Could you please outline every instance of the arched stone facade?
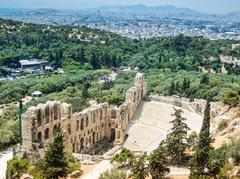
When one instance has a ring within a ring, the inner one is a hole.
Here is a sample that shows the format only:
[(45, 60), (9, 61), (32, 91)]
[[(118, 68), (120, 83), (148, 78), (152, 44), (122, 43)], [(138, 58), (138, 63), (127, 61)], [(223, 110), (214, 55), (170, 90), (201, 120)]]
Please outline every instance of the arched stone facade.
[(72, 113), (72, 109), (70, 104), (63, 103), (56, 101), (50, 101), (45, 104), (39, 104), (39, 105), (30, 107), (22, 116), (23, 140), (23, 146), (28, 153), (31, 153), (35, 144), (35, 147), (46, 146), (50, 142), (53, 137), (53, 132), (55, 127), (60, 126), (64, 132), (65, 136), (65, 147), (74, 152), (80, 152), (85, 148), (95, 144), (105, 138), (114, 142), (115, 145), (122, 145), (126, 137), (125, 135), (125, 131), (138, 105), (146, 94), (146, 85), (143, 74), (138, 73), (135, 78), (134, 82), (134, 86), (127, 90), (126, 93), (125, 102), (118, 107), (110, 105), (107, 103), (95, 104), (78, 113)]

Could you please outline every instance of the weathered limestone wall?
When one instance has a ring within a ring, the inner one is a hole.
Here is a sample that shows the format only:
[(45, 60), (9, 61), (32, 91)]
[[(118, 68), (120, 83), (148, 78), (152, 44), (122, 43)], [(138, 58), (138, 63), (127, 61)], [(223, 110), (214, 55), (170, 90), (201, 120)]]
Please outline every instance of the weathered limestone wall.
[(125, 137), (125, 130), (127, 127), (131, 118), (135, 112), (139, 103), (146, 94), (146, 84), (143, 74), (138, 73), (135, 78), (134, 82), (134, 86), (127, 90), (126, 95), (125, 102), (118, 107), (109, 105), (108, 103), (96, 104), (93, 105), (79, 113), (72, 113), (72, 108), (70, 104), (63, 103), (56, 101), (50, 101), (45, 104), (39, 104), (39, 105), (30, 107), (22, 116), (23, 142), (23, 146), (26, 152), (31, 153), (36, 149), (45, 148), (52, 139), (54, 130), (57, 126), (61, 127), (65, 135), (65, 147), (74, 152), (80, 152), (84, 149), (89, 147), (95, 144), (102, 139), (107, 139), (117, 145), (123, 144)]

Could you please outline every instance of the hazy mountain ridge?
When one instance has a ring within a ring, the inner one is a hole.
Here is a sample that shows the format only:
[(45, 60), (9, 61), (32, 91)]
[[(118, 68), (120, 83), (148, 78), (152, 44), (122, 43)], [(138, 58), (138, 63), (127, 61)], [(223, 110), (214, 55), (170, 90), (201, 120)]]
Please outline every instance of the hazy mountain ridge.
[(86, 9), (72, 10), (74, 9), (63, 9), (43, 8), (35, 9), (13, 8), (0, 8), (0, 15), (7, 15), (20, 14), (20, 15), (29, 13), (38, 14), (56, 14), (67, 13), (88, 12), (95, 12), (110, 13), (108, 12), (116, 13), (137, 14), (169, 15), (180, 15), (201, 16), (213, 16), (211, 15), (220, 16), (231, 16), (240, 17), (240, 11), (230, 12), (229, 13), (220, 15), (221, 14), (209, 14), (203, 13), (193, 9), (187, 8), (182, 8), (170, 5), (162, 6), (147, 6), (139, 4), (139, 5), (117, 6), (104, 6), (96, 8)]
[(136, 5), (132, 5), (128, 6), (108, 6), (97, 8), (96, 9), (96, 10), (109, 12), (128, 13), (138, 14), (142, 13), (149, 14), (182, 14), (194, 15), (198, 15), (203, 14), (195, 10), (187, 8), (180, 8), (173, 6), (168, 5), (164, 6), (154, 6)]

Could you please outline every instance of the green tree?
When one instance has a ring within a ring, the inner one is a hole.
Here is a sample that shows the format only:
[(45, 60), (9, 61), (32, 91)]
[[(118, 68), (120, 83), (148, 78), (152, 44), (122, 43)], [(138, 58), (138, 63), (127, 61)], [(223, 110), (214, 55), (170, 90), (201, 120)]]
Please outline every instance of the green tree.
[(225, 91), (223, 96), (221, 100), (222, 100), (223, 103), (229, 105), (231, 107), (238, 105), (240, 101), (240, 98), (237, 92), (232, 90), (228, 90), (226, 91)]
[(49, 144), (49, 147), (44, 156), (43, 160), (40, 161), (37, 165), (37, 170), (39, 170), (45, 178), (50, 179), (57, 179), (60, 177), (66, 177), (67, 174), (69, 170), (68, 161), (66, 155), (64, 151), (64, 145), (63, 143), (64, 135), (60, 128), (56, 128), (54, 131), (54, 137), (53, 142)]
[(177, 164), (177, 165), (185, 163), (187, 159), (186, 150), (188, 146), (187, 141), (187, 135), (189, 128), (185, 122), (183, 122), (187, 119), (181, 117), (181, 115), (183, 111), (180, 109), (176, 109), (174, 108), (175, 111), (173, 115), (175, 116), (175, 119), (172, 121), (170, 122), (174, 125), (173, 126), (170, 133), (168, 134), (165, 143), (166, 141), (167, 152), (170, 158), (170, 163), (173, 164)]
[(148, 176), (148, 168), (146, 164), (146, 155), (141, 155), (139, 159), (135, 159), (137, 158), (133, 159), (133, 160), (131, 168), (131, 174), (132, 172), (131, 177), (133, 179), (146, 179), (144, 178)]
[(128, 164), (132, 162), (130, 161), (132, 161), (134, 157), (133, 153), (129, 150), (125, 148), (123, 148), (120, 153), (115, 155), (112, 160), (113, 161), (115, 161), (119, 163), (123, 166), (124, 164), (125, 166), (127, 161), (128, 163)]
[(175, 83), (173, 82), (171, 82), (171, 85), (169, 89), (169, 95), (171, 96), (175, 94)]
[(149, 173), (151, 174), (152, 178), (153, 179), (162, 179), (166, 177), (164, 176), (170, 172), (168, 158), (167, 160), (167, 155), (165, 149), (161, 146), (160, 146), (150, 154), (149, 159)]

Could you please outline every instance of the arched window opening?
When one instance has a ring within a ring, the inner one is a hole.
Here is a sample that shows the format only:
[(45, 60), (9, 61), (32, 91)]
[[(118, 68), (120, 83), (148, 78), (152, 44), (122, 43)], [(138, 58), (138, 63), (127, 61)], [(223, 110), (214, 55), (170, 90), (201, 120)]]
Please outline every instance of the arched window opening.
[(95, 144), (95, 132), (93, 132), (92, 139), (92, 143)]
[(50, 119), (50, 109), (48, 105), (45, 109), (45, 124), (49, 123)]
[(75, 153), (75, 143), (73, 143), (72, 146), (72, 152)]
[(81, 138), (80, 143), (80, 149), (81, 151), (84, 147), (84, 138)]
[(111, 130), (110, 142), (114, 142), (115, 140), (115, 129), (113, 127)]
[(37, 112), (37, 121), (38, 127), (42, 125), (42, 113), (40, 108)]
[(81, 124), (80, 129), (83, 130), (84, 128), (84, 119), (82, 117), (81, 122)]
[(76, 131), (80, 130), (79, 129), (79, 120), (77, 120), (76, 125)]
[(100, 109), (100, 120), (101, 120), (103, 116), (102, 111), (102, 109)]
[(54, 106), (54, 120), (58, 120), (58, 107), (56, 103)]
[(43, 142), (42, 141), (42, 136), (41, 132), (38, 132), (37, 137), (38, 144), (39, 143)]
[(45, 131), (45, 139), (49, 139), (49, 130), (48, 127)]

